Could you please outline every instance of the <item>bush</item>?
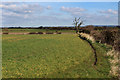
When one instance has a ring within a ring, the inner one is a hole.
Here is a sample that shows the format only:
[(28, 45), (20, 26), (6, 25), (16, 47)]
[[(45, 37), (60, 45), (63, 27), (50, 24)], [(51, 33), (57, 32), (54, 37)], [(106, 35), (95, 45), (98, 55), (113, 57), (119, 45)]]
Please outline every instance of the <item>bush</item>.
[(114, 49), (120, 52), (120, 39), (119, 39), (115, 41), (114, 45)]
[(61, 32), (57, 32), (57, 34), (61, 34)]
[[(98, 26), (97, 28), (91, 31), (90, 34), (91, 35), (93, 36), (96, 42), (106, 43), (107, 44), (112, 45), (115, 50), (120, 51), (120, 30), (117, 28), (105, 28), (107, 29), (103, 28), (103, 31), (101, 27), (99, 28)], [(100, 29), (101, 29), (101, 30), (100, 31)]]
[(94, 26), (93, 25), (89, 25), (85, 27), (85, 29), (90, 31), (94, 30)]
[(87, 26), (83, 27), (82, 27), (79, 32), (81, 33), (82, 32), (87, 34), (91, 34), (89, 33), (94, 30), (94, 26), (90, 25)]
[(53, 34), (53, 32), (46, 32), (46, 34)]
[(114, 49), (120, 52), (120, 31), (116, 32), (114, 44)]
[(43, 32), (38, 32), (38, 34), (43, 34)]
[(97, 30), (97, 31), (94, 30), (90, 32), (90, 35), (93, 36), (96, 42), (101, 42), (101, 36), (102, 36), (100, 32), (100, 31)]
[(81, 29), (80, 28), (79, 33), (83, 33), (90, 34), (90, 31), (89, 30)]
[(38, 34), (35, 32), (31, 32), (28, 34)]
[(10, 34), (8, 32), (4, 32), (6, 33), (2, 33), (5, 34)]
[(97, 30), (91, 31), (90, 35), (92, 35), (95, 39), (97, 42), (106, 43), (113, 46), (114, 44), (114, 42), (116, 38), (115, 39), (116, 32), (112, 32), (112, 30), (110, 30), (106, 29), (108, 30), (103, 30), (101, 31)]
[(115, 37), (114, 37), (112, 32), (109, 30), (105, 30), (101, 32), (101, 41), (102, 43), (106, 43), (110, 45), (113, 45), (114, 43), (114, 41)]
[(103, 30), (105, 28), (101, 27), (95, 27), (94, 30)]

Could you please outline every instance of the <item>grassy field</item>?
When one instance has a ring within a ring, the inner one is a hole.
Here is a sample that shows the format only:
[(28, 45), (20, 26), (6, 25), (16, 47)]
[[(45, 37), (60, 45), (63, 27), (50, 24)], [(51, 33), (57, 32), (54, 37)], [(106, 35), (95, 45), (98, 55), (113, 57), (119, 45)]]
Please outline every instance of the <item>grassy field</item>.
[(96, 66), (93, 66), (94, 58), (94, 53), (93, 53), (91, 48), (88, 44), (88, 43), (82, 40), (75, 34), (61, 34), (51, 35), (47, 34), (45, 35), (3, 35), (2, 38), (2, 63), (2, 77), (5, 78), (20, 78), (18, 77), (27, 78), (46, 78), (44, 77), (51, 78), (107, 78), (111, 77), (109, 75), (110, 65), (108, 61), (108, 57), (106, 57), (106, 49), (99, 44), (96, 44), (95, 42), (94, 46), (96, 47), (98, 56), (98, 62)]
[(6, 29), (8, 30), (4, 29), (3, 28), (2, 32), (16, 32), (14, 33), (18, 32), (16, 33), (29, 32), (56, 32), (56, 31), (64, 33), (75, 33), (75, 30), (55, 30), (43, 29)]

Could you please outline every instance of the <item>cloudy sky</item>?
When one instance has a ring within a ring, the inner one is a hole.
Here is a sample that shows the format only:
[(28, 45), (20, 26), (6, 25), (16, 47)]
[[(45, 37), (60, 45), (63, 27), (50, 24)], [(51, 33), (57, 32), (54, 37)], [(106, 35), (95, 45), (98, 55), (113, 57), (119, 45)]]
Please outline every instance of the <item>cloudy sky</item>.
[(72, 25), (72, 22), (75, 17), (81, 17), (82, 20), (84, 20), (84, 24), (87, 25), (117, 25), (118, 23), (118, 3), (116, 2), (58, 2), (23, 2), (5, 2), (1, 4), (0, 3), (0, 8), (2, 11), (0, 9), (0, 14), (2, 13), (2, 24), (4, 27), (7, 26), (31, 26), (29, 27), (34, 26), (53, 26), (57, 25), (58, 26), (62, 25), (67, 26)]

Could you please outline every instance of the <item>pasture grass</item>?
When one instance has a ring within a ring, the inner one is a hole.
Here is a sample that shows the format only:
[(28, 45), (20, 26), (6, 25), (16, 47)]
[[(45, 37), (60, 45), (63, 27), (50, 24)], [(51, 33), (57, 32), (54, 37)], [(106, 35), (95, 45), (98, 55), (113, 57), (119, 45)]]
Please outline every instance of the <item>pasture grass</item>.
[(64, 33), (75, 33), (75, 30), (55, 30), (43, 29), (9, 29), (5, 30), (7, 29), (2, 29), (2, 32), (13, 32), (17, 33), (30, 32), (56, 32), (56, 31)]
[(98, 62), (96, 66), (93, 66), (94, 60), (94, 53), (93, 53), (91, 48), (88, 43), (83, 40), (82, 40), (75, 34), (56, 34), (54, 35), (48, 34), (44, 35), (3, 35), (2, 38), (2, 77), (5, 78), (110, 78), (109, 73), (110, 68), (108, 60), (108, 57), (106, 57), (106, 50), (97, 44), (95, 42), (94, 46), (96, 47), (98, 56)]

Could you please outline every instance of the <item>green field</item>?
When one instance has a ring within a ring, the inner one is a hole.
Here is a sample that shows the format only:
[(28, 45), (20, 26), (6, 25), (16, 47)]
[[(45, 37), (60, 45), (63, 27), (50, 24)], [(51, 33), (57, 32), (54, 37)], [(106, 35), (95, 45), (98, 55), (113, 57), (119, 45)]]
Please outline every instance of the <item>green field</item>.
[(3, 29), (2, 32), (10, 32), (14, 33), (13, 32), (18, 33), (22, 33), (25, 32), (23, 33), (28, 32), (56, 32), (56, 31), (64, 33), (75, 33), (75, 30), (55, 30), (43, 29)]
[(96, 66), (93, 65), (94, 59), (94, 54), (91, 48), (87, 42), (82, 40), (75, 34), (54, 34), (56, 35), (51, 34), (47, 34), (45, 35), (3, 35), (2, 38), (2, 77), (5, 78), (20, 78), (18, 77), (25, 78), (107, 78), (111, 77), (109, 75), (110, 65), (108, 61), (108, 57), (106, 57), (106, 49), (99, 44), (95, 43), (94, 46), (96, 47), (98, 56), (98, 61)]

